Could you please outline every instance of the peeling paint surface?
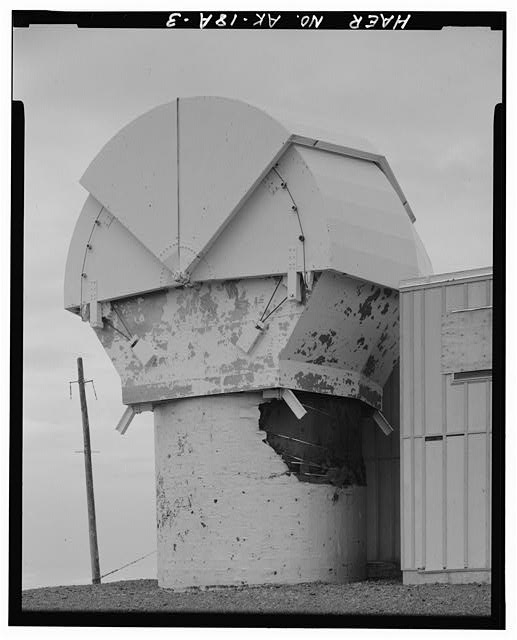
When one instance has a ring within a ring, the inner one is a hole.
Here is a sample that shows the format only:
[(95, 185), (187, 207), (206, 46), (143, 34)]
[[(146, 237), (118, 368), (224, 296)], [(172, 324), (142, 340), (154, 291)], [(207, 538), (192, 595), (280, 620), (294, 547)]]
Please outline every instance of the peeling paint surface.
[[(272, 388), (282, 386), (296, 390), (360, 399), (378, 409), (382, 404), (382, 387), (398, 358), (398, 295), (393, 290), (325, 271), (317, 280), (311, 293), (305, 296), (304, 302), (286, 301), (267, 319), (265, 330), (249, 354), (237, 346), (241, 334), (261, 318), (278, 281), (275, 277), (204, 283), (112, 302), (112, 310), (104, 328), (96, 332), (121, 377), (124, 403), (156, 402), (177, 398)], [(128, 337), (134, 335), (151, 345), (156, 355), (154, 360), (144, 366), (132, 351)], [(281, 284), (270, 301), (269, 310), (285, 299), (285, 287)]]
[(154, 407), (157, 496), (158, 580), (160, 586), (182, 590), (194, 586), (257, 584), (289, 584), (315, 581), (340, 582), (365, 577), (365, 549), (365, 487), (340, 487), (299, 482), (278, 454), (264, 441), (266, 433), (259, 428), (259, 404), (263, 402), (261, 393), (242, 393), (205, 398), (189, 398), (165, 403)]
[(332, 272), (323, 272), (285, 348), (280, 355), (281, 379), (282, 386), (291, 386), (294, 382), (300, 390), (359, 398), (378, 409), (382, 403), (382, 388), (398, 360), (399, 338), (399, 316), (398, 293), (391, 289)]
[[(200, 284), (192, 287), (173, 289), (113, 303), (116, 311), (111, 314), (109, 321), (116, 329), (106, 323), (105, 328), (96, 332), (121, 378), (124, 402), (159, 401), (181, 397), (244, 391), (279, 386), (278, 355), (289, 338), (303, 308), (299, 303), (290, 301), (284, 304), (268, 318), (264, 333), (251, 353), (245, 353), (236, 345), (244, 329), (260, 319), (276, 286), (277, 278), (265, 278)], [(154, 362), (144, 367), (133, 353), (129, 342), (121, 333), (135, 335), (151, 344), (157, 354)], [(285, 287), (281, 286), (271, 300), (270, 310), (285, 298)]]

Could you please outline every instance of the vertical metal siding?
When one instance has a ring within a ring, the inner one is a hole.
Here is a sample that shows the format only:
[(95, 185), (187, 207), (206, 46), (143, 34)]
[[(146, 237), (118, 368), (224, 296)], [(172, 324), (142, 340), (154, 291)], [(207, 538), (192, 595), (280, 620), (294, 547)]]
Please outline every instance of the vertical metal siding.
[(443, 373), (441, 361), (443, 322), (449, 313), (489, 307), (492, 301), (492, 276), (485, 273), (477, 277), (466, 278), (464, 282), (433, 282), (401, 291), (401, 467), (400, 471), (401, 495), (401, 564), (403, 570), (470, 570), (490, 568), (490, 546), (491, 400), (491, 379), (454, 381), (454, 373)]
[(425, 431), (426, 435), (442, 433), (442, 391), (441, 368), (441, 352), (439, 347), (441, 338), (442, 296), (440, 287), (425, 291), (424, 297), (425, 313), (425, 348), (423, 356), (425, 374), (423, 383), (425, 387), (424, 394)]
[(447, 439), (447, 526), (446, 530), (447, 536), (447, 546), (446, 567), (453, 569), (460, 569), (464, 567), (464, 468), (463, 452), (464, 444), (462, 437), (450, 436)]
[(423, 304), (423, 291), (416, 291), (413, 297), (413, 333), (414, 339), (412, 352), (414, 357), (412, 395), (414, 404), (413, 409), (413, 435), (422, 435), (423, 431), (423, 417), (424, 411), (423, 388), (423, 351), (422, 347), (424, 339), (424, 317), (422, 312)]

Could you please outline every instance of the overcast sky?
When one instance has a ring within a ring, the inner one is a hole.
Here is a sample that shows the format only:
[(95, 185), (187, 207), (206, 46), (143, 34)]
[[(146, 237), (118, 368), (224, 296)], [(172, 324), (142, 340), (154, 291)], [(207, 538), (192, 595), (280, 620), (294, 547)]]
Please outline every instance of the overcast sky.
[[(292, 112), (292, 118), (343, 130), (367, 139), (387, 158), (417, 218), (417, 228), (437, 272), (486, 266), (492, 264), (492, 125), (494, 105), (501, 100), (501, 33), (483, 29), (451, 29), (440, 32), (273, 31), (269, 32), (88, 30), (43, 27), (14, 31), (14, 97), (24, 101), (26, 110), (24, 396), (23, 587), (89, 582), (90, 572), (83, 464), (82, 435), (77, 385), (70, 401), (68, 382), (77, 378), (76, 356), (83, 356), (86, 378), (94, 378), (98, 401), (88, 389), (92, 441), (94, 474), (102, 574), (155, 549), (153, 429), (151, 413), (137, 416), (124, 438), (113, 429), (123, 411), (119, 378), (92, 330), (77, 317), (63, 310), (62, 295), (65, 261), (72, 232), (87, 194), (78, 181), (95, 154), (123, 126), (146, 110), (179, 96), (218, 95), (239, 98), (270, 111)], [(155, 576), (155, 555), (113, 576), (112, 580)]]

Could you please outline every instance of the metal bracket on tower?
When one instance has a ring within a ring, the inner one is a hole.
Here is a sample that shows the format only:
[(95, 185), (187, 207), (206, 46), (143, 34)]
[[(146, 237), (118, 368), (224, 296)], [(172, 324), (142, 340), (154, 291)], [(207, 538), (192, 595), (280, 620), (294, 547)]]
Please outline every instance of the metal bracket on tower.
[(246, 353), (250, 353), (256, 345), (260, 337), (263, 335), (265, 328), (264, 322), (258, 320), (254, 323), (246, 326), (243, 329), (240, 337), (236, 344), (236, 346)]
[(130, 346), (133, 352), (142, 364), (142, 365), (146, 366), (154, 361), (156, 357), (156, 353), (152, 345), (143, 339), (137, 336), (133, 336)]
[(292, 390), (285, 388), (280, 388), (276, 389), (271, 389), (263, 390), (263, 399), (283, 399), (297, 418), (300, 419), (304, 417), (307, 413), (307, 412)]
[(132, 406), (128, 406), (117, 424), (115, 428), (122, 435), (124, 435), (129, 427), (133, 419), (136, 414)]
[(297, 247), (289, 247), (288, 258), (287, 285), (288, 290), (287, 295), (288, 299), (291, 300), (301, 301), (302, 297), (301, 292), (300, 277), (297, 268)]
[(140, 404), (131, 405), (127, 406), (122, 416), (116, 426), (116, 430), (122, 435), (124, 435), (129, 427), (135, 415), (142, 412), (147, 411), (152, 411), (153, 407), (152, 403), (138, 403)]
[(394, 429), (385, 417), (379, 410), (375, 410), (372, 415), (372, 418), (375, 423), (383, 432), (387, 436), (393, 433)]

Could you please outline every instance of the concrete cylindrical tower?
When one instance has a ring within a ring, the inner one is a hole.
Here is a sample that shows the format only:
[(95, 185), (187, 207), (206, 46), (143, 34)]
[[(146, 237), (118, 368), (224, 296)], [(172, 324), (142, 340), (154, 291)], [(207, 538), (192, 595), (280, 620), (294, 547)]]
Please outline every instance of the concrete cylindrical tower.
[(265, 432), (259, 429), (259, 403), (263, 403), (262, 394), (246, 392), (180, 400), (159, 405), (154, 409), (155, 427), (159, 585), (164, 587), (181, 588), (195, 586), (309, 582), (313, 581), (342, 582), (365, 577), (365, 486), (336, 487), (330, 484), (315, 484), (298, 480), (276, 452), (265, 441)]

